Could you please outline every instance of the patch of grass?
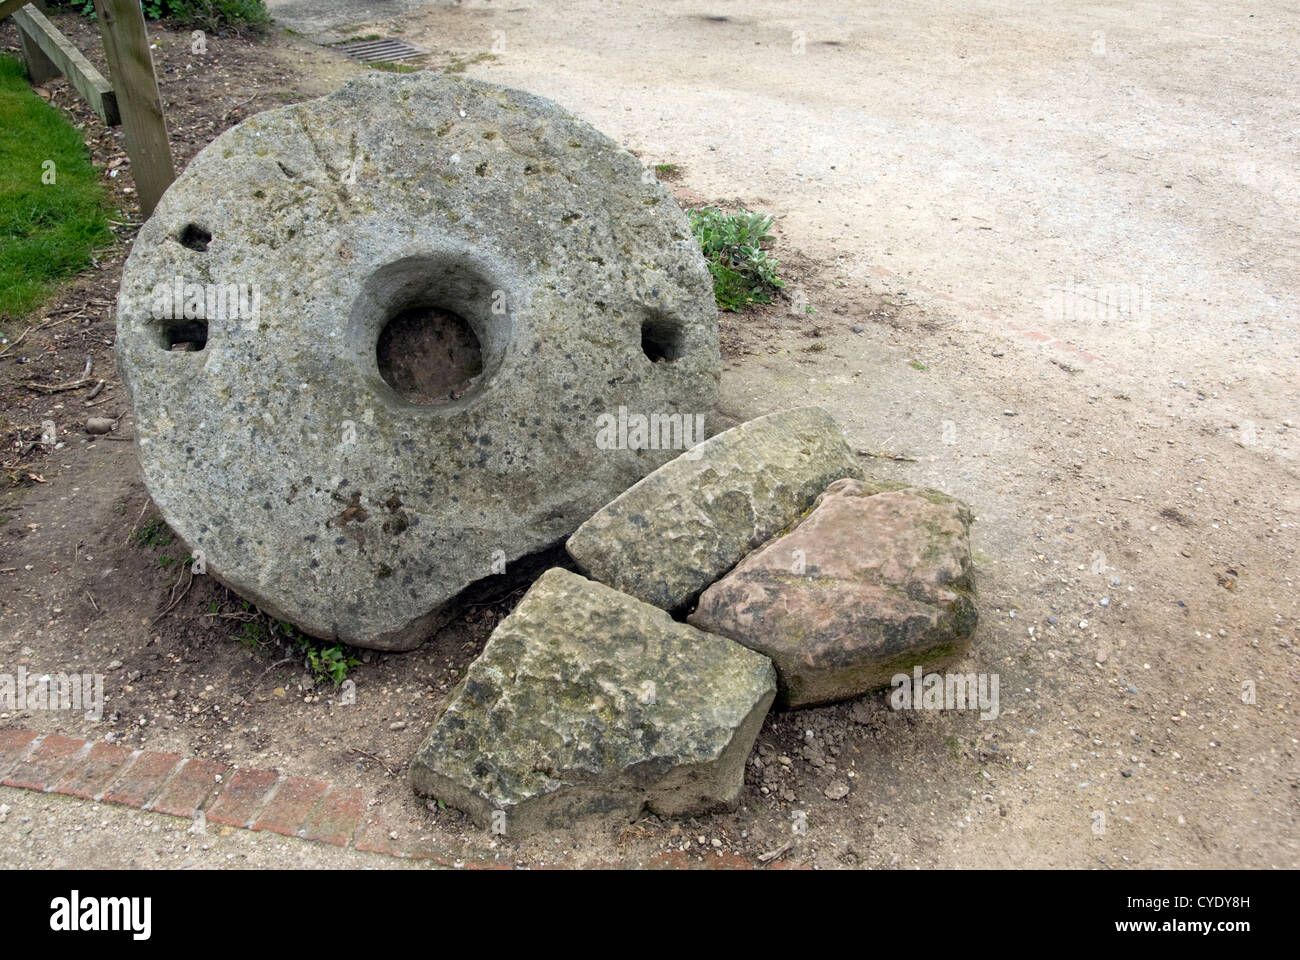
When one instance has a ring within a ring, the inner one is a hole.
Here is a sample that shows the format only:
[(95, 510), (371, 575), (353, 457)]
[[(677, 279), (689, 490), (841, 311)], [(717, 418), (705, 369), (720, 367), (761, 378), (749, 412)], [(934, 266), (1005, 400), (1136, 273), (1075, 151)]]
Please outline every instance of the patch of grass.
[(482, 52), (472, 57), (462, 60), (455, 60), (444, 68), (443, 73), (459, 73), (463, 72), (470, 66), (485, 62), (490, 62), (500, 60), (499, 55), (488, 52)]
[(241, 644), (247, 648), (256, 651), (266, 644), (268, 639), (261, 624), (256, 621), (242, 623), (238, 638)]
[(661, 163), (654, 165), (653, 169), (657, 177), (662, 180), (677, 180), (681, 178), (683, 171), (679, 165), (672, 163)]
[(395, 73), (406, 74), (413, 73), (420, 69), (410, 64), (391, 62), (375, 61), (377, 62), (367, 62), (363, 65), (372, 69)]
[(61, 113), (32, 92), (18, 59), (0, 54), (0, 320), (25, 316), (49, 297), (58, 283), (90, 265), (92, 252), (112, 244), (105, 193), (80, 134)]
[(171, 544), (173, 539), (173, 534), (160, 516), (154, 516), (148, 523), (136, 530), (133, 538), (135, 543), (139, 546), (147, 548), (165, 547)]
[(769, 232), (773, 222), (772, 216), (740, 210), (732, 215), (714, 207), (703, 207), (689, 211), (690, 227), (702, 250), (713, 278), (715, 297), (720, 309), (737, 312), (754, 303), (772, 303), (772, 294), (785, 285), (777, 273), (779, 262), (769, 255), (764, 245), (770, 245), (774, 238)]

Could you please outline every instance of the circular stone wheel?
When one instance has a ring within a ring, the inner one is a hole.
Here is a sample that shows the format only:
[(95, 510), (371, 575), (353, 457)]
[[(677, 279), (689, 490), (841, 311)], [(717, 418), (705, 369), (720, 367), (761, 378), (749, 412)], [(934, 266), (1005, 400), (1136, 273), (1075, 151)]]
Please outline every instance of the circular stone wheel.
[[(496, 85), (425, 73), (360, 77), (326, 98), (259, 114), (223, 134), (194, 159), (141, 230), (124, 270), (118, 306), (117, 359), (134, 408), (134, 431), (146, 485), (163, 516), (212, 576), (307, 634), (380, 649), (410, 649), (441, 624), (454, 595), (525, 554), (553, 545), (626, 487), (700, 438), (689, 431), (715, 409), (719, 365), (716, 314), (710, 277), (684, 216), (665, 189), (626, 151), (550, 101)], [(668, 423), (646, 443), (598, 443), (598, 419), (621, 412)]]

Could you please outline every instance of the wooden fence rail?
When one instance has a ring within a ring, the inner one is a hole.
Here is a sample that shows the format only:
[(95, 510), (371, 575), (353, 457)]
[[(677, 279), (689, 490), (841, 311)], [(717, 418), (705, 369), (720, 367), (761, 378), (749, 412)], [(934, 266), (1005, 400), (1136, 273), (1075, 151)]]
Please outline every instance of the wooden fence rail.
[(77, 89), (104, 123), (113, 127), (121, 122), (116, 97), (111, 85), (95, 68), (34, 5), (29, 3), (26, 7), (13, 12), (12, 16), (19, 29), (29, 76), (34, 83), (40, 83), (60, 73)]

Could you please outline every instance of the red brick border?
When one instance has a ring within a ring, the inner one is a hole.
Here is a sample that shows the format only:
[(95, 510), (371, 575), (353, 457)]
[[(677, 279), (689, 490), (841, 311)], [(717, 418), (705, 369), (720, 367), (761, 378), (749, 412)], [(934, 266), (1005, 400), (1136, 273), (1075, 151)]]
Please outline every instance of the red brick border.
[(117, 745), (15, 728), (0, 728), (0, 785), (58, 794), (192, 819), (202, 810), (209, 823), (267, 832), (402, 858), (430, 859), (445, 866), (468, 868), (498, 868), (500, 864), (446, 858), (429, 849), (406, 850), (388, 837), (390, 828), (370, 807), (361, 791), (316, 780), (282, 775), (278, 770), (236, 769), (208, 760), (159, 751), (134, 750)]
[(148, 751), (138, 751), (132, 760), (109, 788), (102, 793), (100, 799), (108, 802), (146, 809), (151, 800), (159, 791), (171, 773), (183, 760), (179, 754)]
[[(166, 752), (135, 750), (103, 742), (92, 742), (53, 733), (44, 735), (20, 728), (0, 728), (0, 785), (58, 794), (192, 819), (202, 810), (209, 823), (272, 833), (389, 856), (427, 860), (462, 869), (510, 869), (509, 864), (444, 856), (423, 842), (408, 850), (390, 835), (391, 827), (375, 812), (371, 812), (362, 791), (321, 781), (282, 775), (278, 770), (232, 769), (220, 763)], [(688, 866), (672, 852), (653, 856), (653, 866)], [(704, 867), (757, 867), (737, 857), (715, 865), (711, 857)]]
[[(112, 744), (15, 728), (0, 729), (0, 785), (46, 793), (54, 793), (192, 819), (202, 810), (209, 822), (297, 837), (337, 846), (365, 849), (353, 839), (378, 821), (363, 822), (368, 806), (361, 791), (316, 780), (282, 776), (277, 770), (233, 769), (223, 764), (173, 753), (131, 749)], [(396, 856), (408, 855), (391, 847), (381, 852)]]
[(74, 757), (83, 751), (89, 754), (89, 745), (86, 741), (57, 734), (51, 734), (42, 738), (25, 758), (19, 761), (4, 778), (0, 779), (0, 785), (43, 791), (49, 791), (65, 770), (72, 766)]
[(263, 807), (279, 777), (277, 770), (237, 770), (207, 812), (206, 816), (210, 822), (243, 828), (251, 826), (255, 815)]

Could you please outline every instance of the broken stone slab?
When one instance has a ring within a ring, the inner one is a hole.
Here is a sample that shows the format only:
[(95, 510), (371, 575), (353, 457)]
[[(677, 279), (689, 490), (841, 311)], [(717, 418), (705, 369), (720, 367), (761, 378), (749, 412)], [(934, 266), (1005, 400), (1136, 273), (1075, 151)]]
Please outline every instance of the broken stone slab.
[(566, 542), (567, 551), (587, 575), (665, 610), (681, 608), (759, 545), (795, 521), (834, 479), (861, 476), (861, 470), (836, 420), (819, 407), (804, 407), (756, 418), (710, 438), (643, 478), (582, 524)]
[(775, 695), (775, 675), (769, 660), (723, 637), (703, 633), (640, 601), (558, 567), (544, 573), (496, 630), (409, 764), (412, 788), (469, 813), (480, 826), (513, 836), (573, 826), (581, 817), (633, 820), (646, 806), (659, 815), (679, 817), (735, 807), (742, 786), (745, 762)]
[(810, 512), (791, 531), (764, 544), (705, 592), (688, 621), (700, 629), (726, 636), (771, 658), (779, 674), (779, 706), (795, 708), (850, 698), (889, 684), (896, 674), (938, 668), (965, 653), (977, 622), (969, 541), (970, 511), (964, 504), (937, 491), (914, 488), (890, 489), (847, 478), (830, 485)]
[(117, 361), (130, 395), (143, 480), (164, 518), (219, 581), (308, 634), (380, 649), (410, 649), (444, 620), (449, 599), (520, 557), (560, 542), (601, 505), (678, 451), (651, 445), (600, 443), (601, 424), (623, 409), (697, 423), (715, 404), (719, 364), (716, 310), (709, 273), (680, 208), (635, 158), (583, 121), (541, 97), (469, 79), (421, 73), (361, 76), (326, 98), (260, 113), (223, 134), (193, 160), (140, 231), (124, 270), (118, 304)]

